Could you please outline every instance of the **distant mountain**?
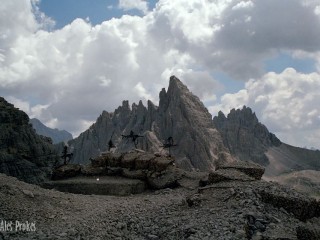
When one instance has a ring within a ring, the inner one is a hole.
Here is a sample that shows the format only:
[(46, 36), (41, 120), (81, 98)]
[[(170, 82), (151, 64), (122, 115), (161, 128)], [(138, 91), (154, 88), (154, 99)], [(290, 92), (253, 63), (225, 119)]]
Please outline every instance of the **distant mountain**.
[(47, 179), (51, 173), (51, 169), (55, 161), (59, 158), (56, 153), (50, 139), (46, 137), (38, 135), (29, 123), (29, 118), (27, 114), (10, 104), (4, 98), (0, 97), (0, 172), (12, 176), (16, 177), (21, 180), (31, 183), (39, 183)]
[(228, 148), (231, 153), (235, 155), (241, 160), (249, 160), (265, 166), (269, 165), (269, 160), (265, 153), (269, 148), (273, 146), (277, 146), (282, 145), (280, 141), (274, 134), (270, 133), (264, 125), (260, 123), (256, 116), (249, 107), (244, 106), (241, 110), (239, 109), (232, 109), (227, 117), (220, 111), (213, 119), (214, 124), (222, 136), (224, 145)]
[(36, 130), (37, 134), (45, 136), (51, 138), (54, 145), (55, 144), (61, 142), (66, 142), (72, 139), (74, 139), (73, 138), (72, 134), (64, 130), (53, 129), (46, 126), (39, 120), (35, 118), (31, 119), (30, 118), (30, 122), (35, 130)]
[(308, 170), (315, 170), (320, 171), (320, 151), (290, 146), (290, 145), (283, 143), (262, 124), (258, 120), (255, 114), (250, 108), (244, 106), (242, 109), (232, 109), (226, 117), (221, 111), (213, 120), (215, 125), (222, 136), (224, 145), (229, 149), (230, 153), (234, 155), (241, 160), (247, 160), (255, 162), (265, 166), (266, 169), (265, 176), (275, 176), (293, 171)]
[(123, 101), (122, 105), (113, 112), (103, 111), (95, 123), (78, 137), (68, 142), (74, 154), (73, 163), (88, 163), (90, 158), (97, 156), (108, 149), (107, 145), (110, 139), (116, 146), (115, 152), (125, 152), (135, 147), (130, 138), (122, 138), (132, 131), (142, 137), (137, 139), (137, 148), (147, 151), (165, 153), (169, 148), (162, 148), (166, 140), (171, 136), (177, 146), (170, 148), (172, 154), (175, 158), (178, 166), (187, 170), (198, 169), (205, 171), (213, 170), (218, 162), (239, 160), (244, 161), (251, 161), (263, 165), (266, 169), (265, 176), (275, 176), (292, 171), (309, 170), (320, 170), (320, 152), (291, 146), (282, 142), (260, 122), (250, 108), (245, 106), (241, 109), (232, 109), (226, 117), (221, 111), (213, 118), (198, 97), (192, 94), (180, 80), (172, 75), (167, 92), (163, 87), (159, 94), (159, 106), (155, 106), (150, 100), (145, 108), (141, 101), (137, 104), (133, 103), (131, 109), (128, 101)]
[(188, 89), (177, 77), (171, 76), (167, 92), (163, 87), (159, 95), (160, 100), (159, 107), (148, 101), (148, 107), (144, 106), (141, 101), (137, 104), (133, 104), (131, 110), (128, 101), (123, 101), (123, 104), (111, 113), (103, 111), (94, 124), (77, 138), (68, 142), (74, 150), (73, 162), (85, 163), (89, 162), (89, 158), (97, 156), (102, 152), (107, 150), (107, 145), (111, 137), (113, 142), (117, 147), (116, 151), (124, 152), (134, 148), (131, 139), (123, 139), (120, 135), (128, 135), (131, 131), (144, 137), (137, 138), (137, 147), (146, 151), (165, 153), (169, 148), (163, 149), (164, 142), (171, 136), (174, 142), (177, 146), (170, 149), (173, 156), (175, 156), (177, 165), (185, 169), (199, 169), (204, 171), (214, 169), (216, 162), (223, 158), (223, 161), (232, 160), (229, 156), (228, 151), (224, 146), (220, 133), (214, 127), (211, 115), (200, 100), (188, 90)]

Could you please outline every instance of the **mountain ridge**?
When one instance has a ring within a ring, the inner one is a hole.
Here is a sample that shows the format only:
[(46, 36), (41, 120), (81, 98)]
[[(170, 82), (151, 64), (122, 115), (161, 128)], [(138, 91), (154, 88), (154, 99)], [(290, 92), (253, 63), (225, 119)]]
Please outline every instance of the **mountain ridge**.
[[(131, 110), (128, 101), (123, 101), (122, 106), (118, 107), (113, 113), (103, 111), (94, 124), (77, 138), (67, 143), (74, 149), (74, 161), (82, 163), (88, 162), (90, 157), (94, 157), (107, 150), (107, 144), (110, 139), (117, 145), (116, 151), (122, 152), (127, 151), (133, 148), (129, 141), (122, 139), (120, 135), (127, 135), (132, 131), (137, 134), (141, 134), (145, 137), (139, 139), (138, 147), (146, 151), (159, 152), (166, 152), (161, 146), (171, 136), (179, 147), (170, 149), (176, 158), (176, 163), (181, 167), (188, 170), (197, 169), (204, 170), (214, 169), (216, 163), (219, 159), (219, 154), (229, 155), (228, 151), (223, 145), (222, 139), (219, 132), (214, 127), (211, 115), (197, 96), (193, 95), (183, 83), (176, 76), (170, 77), (168, 91), (164, 87), (159, 94), (159, 106), (154, 105), (151, 101), (147, 102), (146, 108), (141, 101), (137, 104), (133, 103)], [(232, 162), (232, 158), (225, 157), (224, 159), (228, 159)]]
[(31, 121), (30, 122), (37, 133), (37, 134), (52, 138), (53, 145), (54, 144), (56, 144), (60, 142), (66, 142), (72, 139), (74, 139), (73, 138), (72, 134), (65, 130), (60, 130), (56, 128), (54, 129), (48, 127), (44, 124), (38, 119), (34, 118), (33, 118), (29, 120)]
[(215, 125), (221, 134), (225, 145), (234, 156), (241, 160), (247, 160), (255, 162), (264, 166), (266, 170), (265, 172), (265, 176), (271, 177), (294, 171), (309, 170), (320, 170), (320, 151), (296, 147), (290, 145), (282, 142), (261, 123), (259, 121), (254, 112), (248, 107), (245, 106), (241, 109), (232, 109), (227, 117), (220, 111), (213, 119)]

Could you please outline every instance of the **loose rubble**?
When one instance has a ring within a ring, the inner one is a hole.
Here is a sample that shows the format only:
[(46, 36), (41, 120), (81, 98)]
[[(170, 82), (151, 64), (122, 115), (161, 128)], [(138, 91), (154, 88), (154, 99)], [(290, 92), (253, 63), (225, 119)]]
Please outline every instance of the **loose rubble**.
[[(199, 187), (199, 181), (205, 177), (204, 173), (191, 172), (185, 174), (177, 181), (181, 187), (156, 190), (147, 190), (139, 194), (118, 197), (105, 195), (87, 195), (59, 192), (55, 190), (45, 189), (19, 181), (15, 178), (0, 174), (0, 219), (8, 221), (17, 221), (34, 223), (36, 231), (0, 231), (0, 239), (129, 239), (215, 239), (219, 240), (262, 239), (274, 240), (279, 239), (318, 239), (319, 233), (318, 228), (320, 220), (318, 211), (320, 203), (307, 197), (277, 184), (254, 179), (250, 181), (232, 180), (225, 180)], [(313, 203), (305, 206), (306, 214), (298, 214), (295, 208), (288, 207), (288, 202), (298, 200), (302, 203)], [(102, 163), (97, 164), (93, 162), (94, 167), (99, 167)], [(281, 198), (287, 201), (277, 201)]]

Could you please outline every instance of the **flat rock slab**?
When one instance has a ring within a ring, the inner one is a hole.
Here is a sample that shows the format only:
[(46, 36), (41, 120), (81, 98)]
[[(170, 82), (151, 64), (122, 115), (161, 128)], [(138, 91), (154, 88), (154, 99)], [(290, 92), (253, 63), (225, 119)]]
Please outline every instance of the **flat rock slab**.
[(208, 184), (211, 184), (226, 181), (254, 181), (255, 179), (238, 170), (229, 168), (231, 169), (220, 169), (216, 171), (210, 173), (208, 179)]
[(256, 180), (260, 180), (262, 176), (264, 173), (265, 169), (261, 166), (255, 163), (250, 162), (246, 161), (237, 161), (235, 162), (225, 163), (218, 165), (216, 169), (218, 170), (221, 169), (237, 169), (237, 170), (242, 172), (251, 177), (255, 178)]
[(41, 185), (45, 188), (55, 189), (59, 191), (80, 194), (84, 194), (89, 195), (93, 194), (98, 195), (107, 195), (126, 196), (132, 194), (142, 193), (146, 188), (145, 182), (135, 179), (128, 179), (119, 177), (103, 176), (98, 178), (92, 177), (77, 177), (63, 180), (51, 181), (46, 182)]

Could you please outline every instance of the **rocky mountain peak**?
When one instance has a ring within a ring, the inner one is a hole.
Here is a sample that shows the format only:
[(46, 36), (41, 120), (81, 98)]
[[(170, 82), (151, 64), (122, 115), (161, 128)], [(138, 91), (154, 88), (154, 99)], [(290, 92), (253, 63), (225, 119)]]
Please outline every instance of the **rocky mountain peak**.
[(240, 124), (247, 124), (247, 126), (254, 125), (258, 123), (259, 123), (258, 118), (257, 118), (255, 113), (254, 112), (253, 113), (251, 108), (244, 106), (242, 107), (244, 108), (235, 110), (236, 109), (232, 109), (228, 115), (228, 119), (231, 121), (234, 121), (239, 123)]
[(262, 124), (258, 120), (255, 113), (248, 107), (245, 106), (241, 109), (232, 109), (226, 118), (222, 112), (218, 112), (218, 116), (214, 117), (213, 120), (215, 125), (221, 134), (223, 138), (224, 145), (229, 149), (231, 153), (235, 155), (241, 160), (250, 160), (258, 163), (264, 165), (268, 165), (269, 161), (265, 153), (269, 147), (274, 146), (279, 146), (281, 143), (279, 139), (273, 134), (269, 132), (267, 128)]
[(168, 94), (171, 95), (181, 95), (181, 93), (185, 93), (189, 92), (189, 91), (186, 85), (183, 84), (177, 77), (173, 76), (170, 77), (170, 78), (168, 90)]
[(219, 153), (223, 151), (227, 151), (223, 146), (222, 139), (219, 133), (214, 127), (212, 117), (199, 98), (192, 94), (186, 86), (176, 77), (172, 75), (167, 92), (163, 87), (159, 94), (159, 107), (155, 106), (151, 101), (148, 101), (148, 109), (140, 102), (132, 105), (132, 110), (130, 110), (128, 101), (124, 101), (121, 107), (117, 108), (111, 118), (100, 121), (93, 125), (94, 130), (69, 143), (74, 145), (75, 152), (74, 159), (81, 163), (86, 163), (90, 157), (94, 157), (98, 155), (100, 151), (106, 151), (108, 142), (111, 136), (113, 136), (113, 141), (117, 146), (116, 151), (122, 152), (133, 148), (133, 144), (130, 140), (122, 138), (122, 135), (127, 135), (131, 131), (142, 136), (137, 142), (136, 147), (150, 152), (161, 151), (165, 153), (168, 150), (161, 147), (170, 136), (178, 146), (171, 149), (172, 153), (177, 158), (177, 164), (186, 169), (191, 169), (195, 168), (203, 170), (213, 169), (219, 157)]

